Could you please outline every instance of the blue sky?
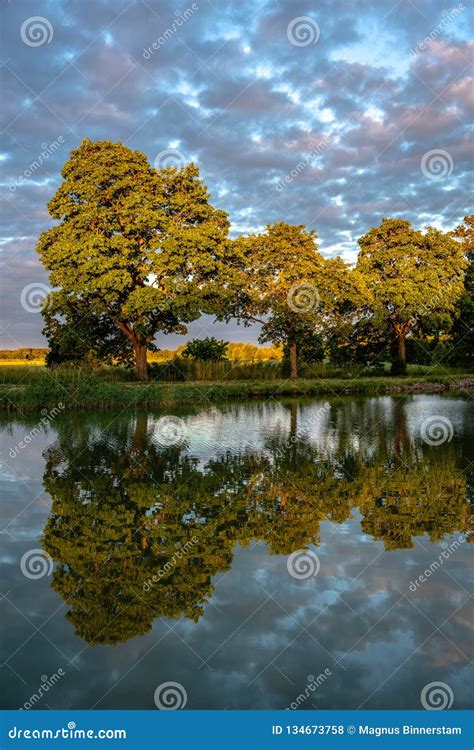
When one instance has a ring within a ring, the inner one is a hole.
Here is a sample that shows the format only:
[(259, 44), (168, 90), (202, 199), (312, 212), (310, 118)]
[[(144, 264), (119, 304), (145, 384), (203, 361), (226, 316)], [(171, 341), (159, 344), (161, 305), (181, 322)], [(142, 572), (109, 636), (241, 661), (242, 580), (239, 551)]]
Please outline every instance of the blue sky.
[[(3, 4), (1, 85), (4, 98), (0, 155), (2, 230), (2, 348), (43, 345), (41, 316), (32, 298), (41, 295), (48, 281), (34, 251), (39, 233), (51, 225), (45, 206), (58, 187), (60, 167), (83, 138), (119, 140), (146, 153), (153, 164), (194, 162), (198, 164), (216, 205), (228, 211), (234, 235), (263, 229), (267, 223), (282, 220), (316, 229), (321, 253), (355, 260), (358, 237), (386, 216), (404, 216), (420, 227), (430, 224), (449, 230), (472, 211), (469, 195), (472, 148), (470, 137), (474, 90), (470, 76), (472, 14), (468, 2), (448, 4), (443, 0), (381, 0), (376, 3), (323, 0), (319, 2), (202, 0), (181, 2), (106, 0), (8, 0)], [(230, 324), (213, 326), (207, 318), (190, 326), (190, 336), (216, 335), (233, 341), (256, 340), (259, 330)], [(162, 339), (162, 346), (176, 346), (185, 339), (175, 336)]]

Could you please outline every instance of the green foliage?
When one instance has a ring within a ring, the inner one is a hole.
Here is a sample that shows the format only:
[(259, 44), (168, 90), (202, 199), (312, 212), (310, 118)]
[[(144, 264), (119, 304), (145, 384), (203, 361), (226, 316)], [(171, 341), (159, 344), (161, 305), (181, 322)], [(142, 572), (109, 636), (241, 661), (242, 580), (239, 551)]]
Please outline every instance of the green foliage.
[(238, 363), (225, 360), (217, 362), (205, 362), (188, 358), (180, 357), (165, 363), (151, 363), (150, 368), (150, 379), (166, 382), (202, 381), (213, 382), (223, 382), (247, 380), (273, 380), (283, 377), (283, 367), (281, 361), (266, 361), (251, 363)]
[[(309, 331), (307, 335), (302, 338), (298, 348), (298, 356), (300, 364), (313, 364), (322, 362), (324, 358), (325, 352), (323, 336), (319, 333)], [(284, 350), (284, 355), (288, 357), (288, 351), (286, 347)]]
[(359, 239), (360, 251), (356, 268), (365, 276), (370, 296), (370, 304), (374, 325), (385, 331), (390, 325), (398, 342), (397, 356), (406, 362), (406, 339), (408, 334), (416, 332), (422, 324), (435, 316), (455, 314), (462, 292), (466, 263), (460, 244), (447, 234), (431, 227), (424, 233), (413, 229), (410, 222), (402, 219), (383, 219), (382, 224)]
[(363, 286), (362, 278), (355, 272), (351, 272), (340, 258), (325, 259), (317, 252), (316, 235), (313, 230), (308, 231), (303, 225), (295, 226), (281, 222), (267, 226), (266, 233), (237, 239), (234, 243), (236, 255), (245, 270), (246, 283), (233, 300), (227, 317), (236, 317), (245, 321), (259, 321), (262, 325), (260, 342), (268, 341), (286, 347), (291, 364), (291, 376), (297, 377), (297, 352), (306, 341), (312, 340), (313, 350), (315, 339), (333, 325), (339, 317), (353, 310), (353, 306), (359, 304)]
[[(315, 333), (308, 331), (306, 336), (302, 337), (297, 350), (297, 356), (298, 370), (301, 375), (302, 370), (302, 366), (319, 363), (323, 362), (324, 356), (324, 343), (321, 334)], [(291, 376), (290, 346), (289, 341), (283, 346), (283, 367), (282, 369), (284, 376)]]
[(372, 321), (365, 316), (354, 320), (346, 319), (332, 329), (327, 337), (327, 350), (330, 361), (337, 364), (358, 364), (368, 366), (380, 367), (381, 363), (388, 359), (387, 344), (393, 337), (393, 332), (389, 329), (381, 329), (376, 327)]
[(464, 223), (454, 230), (453, 235), (460, 243), (467, 261), (467, 268), (464, 281), (464, 288), (460, 301), (460, 315), (455, 319), (450, 335), (448, 359), (452, 364), (472, 367), (474, 363), (474, 214), (464, 218)]
[(227, 358), (226, 352), (228, 344), (228, 342), (222, 341), (212, 337), (208, 337), (204, 339), (194, 339), (187, 343), (182, 353), (183, 357), (189, 357), (195, 360), (199, 360), (205, 362), (218, 362)]
[(130, 341), (135, 352), (138, 378), (146, 379), (146, 350), (157, 332), (186, 332), (185, 323), (195, 319), (210, 307), (219, 290), (217, 279), (228, 276), (228, 265), (225, 261), (228, 222), (226, 214), (213, 208), (209, 202), (209, 195), (196, 167), (191, 163), (182, 169), (168, 168), (158, 171), (150, 166), (144, 154), (111, 141), (93, 142), (86, 139), (72, 154), (62, 171), (63, 181), (48, 206), (50, 215), (60, 223), (40, 235), (38, 249), (42, 262), (49, 272), (51, 285), (60, 289), (66, 298), (87, 306), (93, 314), (108, 317)]
[[(282, 222), (267, 226), (265, 233), (229, 240), (227, 214), (211, 206), (209, 193), (195, 165), (157, 170), (150, 166), (145, 155), (117, 143), (85, 140), (70, 156), (62, 171), (63, 181), (47, 208), (57, 224), (40, 236), (37, 250), (55, 288), (44, 310), (46, 335), (50, 344), (47, 365), (97, 365), (135, 362), (138, 379), (148, 380), (147, 352), (156, 348), (154, 341), (158, 334), (187, 333), (186, 324), (207, 312), (219, 319), (261, 324), (260, 341), (273, 344), (268, 355), (250, 344), (230, 344), (211, 338), (193, 341), (176, 352), (163, 352), (154, 361), (170, 363), (166, 368), (152, 364), (154, 379), (211, 378), (211, 370), (202, 370), (203, 363), (220, 363), (222, 359), (253, 361), (283, 358), (283, 374), (296, 377), (299, 370), (329, 359), (333, 364), (380, 368), (391, 355), (394, 373), (403, 374), (407, 357), (424, 364), (442, 357), (453, 364), (472, 366), (474, 345), (473, 249), (474, 217), (466, 217), (463, 225), (449, 235), (429, 226), (425, 232), (414, 229), (406, 219), (387, 219), (361, 237), (357, 267), (352, 269), (339, 258), (324, 258), (318, 251), (315, 231)], [(228, 380), (228, 369), (220, 368), (216, 379)]]
[[(382, 393), (393, 388), (420, 386), (435, 382), (452, 388), (458, 379), (471, 377), (469, 371), (449, 369), (444, 365), (440, 367), (408, 367), (408, 376), (403, 381), (357, 366), (339, 368), (325, 363), (302, 366), (302, 377), (308, 379), (290, 380), (281, 378), (281, 364), (265, 363), (234, 368), (231, 363), (196, 363), (189, 361), (189, 367), (197, 368), (196, 379), (206, 381), (205, 386), (200, 382), (193, 382), (187, 377), (182, 383), (167, 375), (164, 382), (153, 382), (143, 386), (130, 380), (130, 371), (118, 366), (90, 371), (89, 368), (60, 368), (54, 371), (40, 367), (0, 367), (0, 410), (26, 412), (55, 407), (59, 401), (63, 401), (68, 412), (80, 409), (111, 408), (129, 409), (137, 406), (156, 405), (161, 406), (172, 403), (195, 403), (204, 397), (208, 402), (238, 399), (268, 398), (289, 395), (312, 396), (322, 394), (345, 394), (349, 393), (372, 394)], [(229, 368), (216, 380), (216, 369)]]
[(53, 293), (49, 295), (47, 304), (43, 312), (45, 323), (43, 334), (48, 340), (49, 348), (46, 355), (46, 365), (52, 367), (60, 365), (97, 367), (104, 364), (112, 364), (116, 362), (130, 365), (133, 361), (133, 348), (129, 339), (110, 320), (107, 316), (90, 312), (88, 306), (66, 298), (60, 293)]

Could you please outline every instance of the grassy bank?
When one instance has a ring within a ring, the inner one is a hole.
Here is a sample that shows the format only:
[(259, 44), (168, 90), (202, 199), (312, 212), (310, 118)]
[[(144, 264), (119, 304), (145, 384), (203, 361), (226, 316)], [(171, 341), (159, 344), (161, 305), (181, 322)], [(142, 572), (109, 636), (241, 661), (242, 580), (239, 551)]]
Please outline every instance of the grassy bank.
[(299, 379), (295, 381), (282, 379), (217, 382), (202, 381), (192, 382), (163, 382), (155, 381), (145, 384), (109, 379), (103, 372), (73, 371), (63, 371), (52, 373), (44, 368), (3, 368), (0, 384), (0, 410), (26, 412), (44, 409), (53, 409), (61, 403), (66, 410), (108, 408), (127, 408), (191, 403), (195, 405), (234, 399), (352, 394), (378, 394), (411, 390), (430, 391), (459, 388), (471, 374), (454, 371), (450, 373), (426, 372), (420, 376), (411, 375), (401, 378), (384, 376), (372, 377)]

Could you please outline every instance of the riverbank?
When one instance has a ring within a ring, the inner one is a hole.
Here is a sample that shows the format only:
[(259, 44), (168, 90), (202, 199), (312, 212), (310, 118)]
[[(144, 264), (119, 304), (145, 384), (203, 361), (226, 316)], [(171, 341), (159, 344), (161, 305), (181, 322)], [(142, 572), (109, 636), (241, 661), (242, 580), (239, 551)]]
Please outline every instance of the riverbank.
[(474, 378), (472, 374), (416, 377), (363, 377), (350, 379), (336, 378), (326, 378), (290, 380), (218, 382), (185, 382), (171, 383), (152, 381), (148, 383), (108, 382), (90, 373), (72, 371), (55, 373), (44, 371), (40, 376), (26, 377), (24, 381), (12, 383), (4, 382), (0, 385), (0, 410), (21, 413), (58, 408), (68, 410), (76, 410), (141, 407), (146, 406), (171, 406), (175, 404), (203, 404), (229, 400), (297, 396), (379, 395), (384, 394), (454, 391), (467, 391), (474, 388)]

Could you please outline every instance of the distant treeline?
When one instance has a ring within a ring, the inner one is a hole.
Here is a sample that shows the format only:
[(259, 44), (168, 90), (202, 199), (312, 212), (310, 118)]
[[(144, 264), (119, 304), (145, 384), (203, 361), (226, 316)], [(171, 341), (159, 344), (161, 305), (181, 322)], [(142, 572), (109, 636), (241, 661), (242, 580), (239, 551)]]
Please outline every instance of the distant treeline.
[[(281, 360), (282, 356), (282, 348), (273, 346), (265, 347), (258, 346), (250, 343), (228, 343), (226, 351), (227, 359), (234, 361), (256, 362), (274, 360)], [(48, 350), (47, 348), (20, 348), (15, 350), (0, 350), (0, 360), (18, 360), (22, 361), (27, 360), (45, 360)], [(175, 349), (167, 349), (159, 350), (150, 354), (149, 362), (167, 362), (181, 356), (187, 344), (184, 344)]]
[[(282, 347), (275, 346), (263, 347), (248, 343), (227, 343), (226, 348), (226, 359), (233, 361), (239, 361), (256, 362), (272, 360), (281, 360), (283, 353)], [(181, 356), (186, 348), (186, 344), (184, 344), (173, 350), (163, 349), (149, 355), (149, 362), (167, 362)]]
[(25, 348), (27, 347), (14, 350), (0, 350), (0, 360), (34, 360), (45, 359), (48, 349), (46, 348)]

